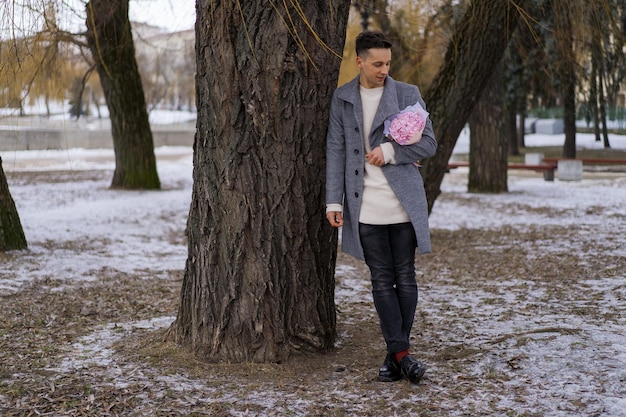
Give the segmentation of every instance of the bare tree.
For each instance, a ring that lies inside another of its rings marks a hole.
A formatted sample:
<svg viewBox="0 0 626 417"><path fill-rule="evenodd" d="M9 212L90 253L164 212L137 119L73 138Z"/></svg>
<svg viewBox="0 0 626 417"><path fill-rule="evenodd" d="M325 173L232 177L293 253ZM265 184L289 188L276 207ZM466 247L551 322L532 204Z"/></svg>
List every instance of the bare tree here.
<svg viewBox="0 0 626 417"><path fill-rule="evenodd" d="M425 93L425 100L428 104L436 136L439 142L439 147L435 156L427 160L423 169L429 209L431 211L435 201L441 192L440 187L447 169L448 161L461 131L473 110L475 104L489 80L496 66L501 59L511 36L516 27L520 11L524 10L525 0L504 3L499 0L471 1L459 24L447 51L444 65L431 86Z"/></svg>
<svg viewBox="0 0 626 417"><path fill-rule="evenodd" d="M584 45L590 52L589 57L590 65L584 65L583 68L589 68L586 80L589 85L588 100L586 109L588 119L593 118L596 141L603 141L604 148L610 148L607 123L607 113L614 112L611 116L616 117L617 103L617 98L626 70L626 57L623 52L626 42L626 5L623 1L615 0L604 0L600 2L586 3L587 11L585 23L588 27L583 32Z"/></svg>
<svg viewBox="0 0 626 417"><path fill-rule="evenodd" d="M565 134L565 142L563 146L563 157L568 158L576 158L576 99L577 65L575 60L574 47L574 26L573 19L575 15L575 10L574 6L578 1L564 0L552 0L552 7L554 11L555 27L556 53L556 68L559 75L559 91L563 106L563 118Z"/></svg>
<svg viewBox="0 0 626 417"><path fill-rule="evenodd" d="M128 0L91 0L86 4L87 15L86 24L88 29L86 36L98 72L110 115L116 163L112 184L113 188L142 189L160 189L160 183L157 172L153 141L141 80L135 58L135 52L128 12Z"/></svg>
<svg viewBox="0 0 626 417"><path fill-rule="evenodd" d="M136 65L134 45L128 14L128 0L94 0L86 3L86 19L87 31L83 33L70 33L61 29L57 23L57 9L71 6L60 0L47 0L44 7L32 0L20 4L14 3L13 7L30 16L33 20L42 22L41 28L18 28L17 33L28 33L28 36L17 37L16 33L6 49L0 40L0 55L2 59L0 81L6 80L9 88L0 90L0 100L7 101L13 106L22 108L25 97L45 96L47 100L52 90L55 94L51 99L62 99L73 84L71 80L81 80L73 95L76 116L81 114L83 94L94 66L97 71L111 119L113 143L116 159L116 166L112 183L113 188L146 189L159 189L160 183L157 172L152 138L141 79ZM72 62L68 56L60 56L60 44L72 44L74 54L78 53L87 62L94 60L89 66L81 68L82 76L77 75L76 68L64 69L62 65L68 65ZM83 53L88 48L92 54ZM11 71L5 71L5 63Z"/></svg>

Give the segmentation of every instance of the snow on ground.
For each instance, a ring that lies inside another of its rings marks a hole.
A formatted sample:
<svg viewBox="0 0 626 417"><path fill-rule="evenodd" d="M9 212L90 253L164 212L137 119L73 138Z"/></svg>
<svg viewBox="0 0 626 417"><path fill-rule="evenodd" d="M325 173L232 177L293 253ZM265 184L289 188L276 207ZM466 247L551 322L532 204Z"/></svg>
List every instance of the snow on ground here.
<svg viewBox="0 0 626 417"><path fill-rule="evenodd" d="M22 263L7 270L4 265L0 266L0 290L17 290L24 282L34 279L55 278L89 280L96 274L89 273L111 266L111 256L117 259L115 268L124 272L131 272L156 263L164 270L180 269L185 263L186 251L181 233L184 229L191 196L191 148L156 148L159 176L162 183L162 191L129 191L108 189L114 164L113 150L20 151L1 154L11 193L16 204L29 246ZM18 170L38 171L53 170L67 170L67 180L38 187L36 181L11 184L11 172ZM63 253L49 253L45 242L61 240L69 242L91 241L94 249L83 253L77 260L73 249ZM159 222L159 217L173 214L178 221L174 224ZM100 170L100 177L83 179L85 172L92 169ZM145 229L153 229L152 238L145 239ZM39 266L34 271L32 264Z"/></svg>
<svg viewBox="0 0 626 417"><path fill-rule="evenodd" d="M191 196L192 152L190 148L176 147L156 148L159 174L163 187L161 192L133 192L108 190L110 178L105 175L93 181L72 181L73 172L114 169L114 155L111 149L92 150L74 149L47 151L17 151L0 153L12 195L16 203L29 245L30 256L38 256L46 252L45 242L61 238L69 242L87 237L99 243L102 251L110 251L121 256L117 268L128 272L154 262L162 262L166 269L182 267L187 249L178 242L167 242L163 237L183 230ZM580 221L579 216L597 206L603 206L616 213L623 213L626 199L626 179L622 176L599 176L577 182L556 181L552 182L543 181L541 175L531 175L509 177L509 193L497 195L484 195L480 198L487 202L488 209L462 206L458 202L436 203L431 218L431 227L452 230L460 228L494 228L513 223L518 227L555 223L572 226ZM45 266L36 271L30 270L27 263L9 271L0 266L0 290L8 291L17 290L23 282L43 276L75 277L79 279L89 279L89 271L110 264L108 256L101 258L97 252L83 255L82 259L67 259L58 253L46 260ZM47 170L68 170L68 180L40 189L35 182L21 184L11 182L11 173L17 171L43 171ZM522 218L510 215L505 208L513 201L533 207L551 207L557 209L578 208L577 214L572 217L547 218L539 214ZM529 146L545 144L562 145L563 135L528 135L526 141ZM462 180L454 182L455 175L448 175L442 186L444 192L464 193L466 185ZM132 230L156 226L162 229L154 230L154 240L136 239ZM159 211L178 213L176 224L161 224L152 220L160 215ZM592 136L579 134L577 140L578 147L598 147ZM626 149L626 136L611 135L611 144L614 149ZM464 152L467 147L467 135L465 131L459 138L455 152ZM601 218L593 221L612 222L611 218ZM614 227L625 227L619 223Z"/></svg>
<svg viewBox="0 0 626 417"><path fill-rule="evenodd" d="M51 108L51 113L50 117L38 115L43 111L45 115L45 108L41 104L37 104L26 111L27 116L19 116L19 109L14 109L0 108L0 128L18 129L47 128L79 129L88 130L106 130L110 129L110 124L108 108L105 106L100 106L100 116L97 115L95 108L91 111L96 114L89 116L82 116L77 119L69 114L69 104L62 106L57 105ZM148 113L150 123L153 128L159 128L163 126L169 126L173 124L195 122L196 118L196 112L187 110L173 111L165 109L153 109Z"/></svg>
<svg viewBox="0 0 626 417"><path fill-rule="evenodd" d="M191 198L192 149L188 148L165 147L156 149L159 174L163 187L163 191L137 192L109 190L110 174L114 167L113 150L16 151L0 153L12 195L16 203L29 245L19 264L0 265L0 295L6 295L19 291L24 284L34 279L54 279L90 281L100 269L113 268L130 273L147 268L157 270L183 270L187 249L182 236ZM509 193L496 195L466 194L463 168L447 176L442 186L443 193L454 195L454 199L437 200L431 219L432 229L457 230L464 228L496 229L505 225L522 230L535 227L558 225L565 226L583 225L582 231L601 246L604 238L602 231L608 227L623 231L620 241L608 248L618 259L626 257L626 226L622 223L626 198L626 175L620 174L583 176L583 180L576 182L558 181L546 182L540 174L510 175ZM565 337L548 344L531 343L517 350L535 365L526 371L534 378L544 381L544 390L531 397L538 410L546 410L546 415L561 416L571 415L553 402L556 394L568 399L593 380L565 365L571 361L580 361L583 370L592 367L605 369L605 394L592 414L613 417L626 415L626 393L623 387L626 376L626 324L605 326L586 323L580 317L577 322L567 322L584 330L591 339ZM121 331L111 332L107 326L73 344L73 352L61 366L77 370L93 361L106 364L112 360L110 346L125 334ZM344 286L337 289L337 301L369 296L361 281L353 279L354 287ZM563 135L528 135L526 141L529 146L563 144ZM174 317L167 317L145 322L115 324L124 329L169 326ZM38 186L37 176L51 170L66 170L67 180ZM578 147L598 147L591 135L577 135ZM612 148L626 149L626 136L611 135ZM47 242L65 240L69 249L49 251ZM21 171L35 172L34 177L16 182L12 174ZM93 243L87 251L77 251L71 244L87 240ZM522 217L516 215L513 203L533 208ZM456 152L467 150L467 136L465 131L459 139ZM484 322L482 334L498 334L501 329L491 328L492 323ZM456 303L471 306L475 300L460 293ZM349 266L338 265L338 272L349 276L353 272ZM594 210L599 207L615 216L593 216ZM596 282L598 292L606 291L607 283ZM541 208L550 208L564 215L549 215ZM499 407L507 409L507 396L503 394ZM513 380L512 387L522 389L525 382ZM544 317L538 320L559 321L559 317ZM162 222L159 218L175 218L175 222ZM595 353L583 347L584 343L594 347ZM437 289L430 289L431 297L437 297ZM483 361L476 366L491 366ZM118 260L112 267L111 256ZM467 403L481 400L467 398ZM574 356L563 357L565 351ZM508 323L513 329L518 323Z"/></svg>

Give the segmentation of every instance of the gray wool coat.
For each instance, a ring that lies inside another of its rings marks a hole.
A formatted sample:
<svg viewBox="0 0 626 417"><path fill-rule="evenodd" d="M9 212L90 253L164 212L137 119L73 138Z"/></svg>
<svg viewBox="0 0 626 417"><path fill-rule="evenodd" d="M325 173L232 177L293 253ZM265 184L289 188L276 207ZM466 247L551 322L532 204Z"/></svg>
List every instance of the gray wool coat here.
<svg viewBox="0 0 626 417"><path fill-rule="evenodd" d="M359 76L335 90L332 98L327 136L326 197L326 204L343 204L342 250L358 259L364 258L358 227L364 183L363 176L366 159L362 135L363 125L363 114L359 88ZM431 251L427 203L422 176L414 163L434 155L437 145L432 127L432 122L428 120L421 139L418 143L403 146L391 141L394 147L396 163L383 165L382 170L392 189L407 212L415 231L420 255ZM389 140L383 136L384 120L418 101L426 109L418 87L387 77L381 100L370 131L369 140L372 149Z"/></svg>

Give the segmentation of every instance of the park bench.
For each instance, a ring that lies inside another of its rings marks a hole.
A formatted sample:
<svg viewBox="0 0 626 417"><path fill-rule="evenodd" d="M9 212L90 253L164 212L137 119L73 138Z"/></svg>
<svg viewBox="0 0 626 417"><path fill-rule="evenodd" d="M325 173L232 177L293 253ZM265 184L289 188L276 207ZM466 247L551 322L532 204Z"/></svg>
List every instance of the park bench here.
<svg viewBox="0 0 626 417"><path fill-rule="evenodd" d="M617 159L595 158L575 158L578 160L582 161L583 165L626 165L626 159ZM558 164L558 161L564 158L543 158L543 162L550 164Z"/></svg>
<svg viewBox="0 0 626 417"><path fill-rule="evenodd" d="M530 170L538 172L543 172L544 180L549 181L554 181L554 173L557 167L557 162L546 162L544 159L544 163L536 164L514 163L508 163L508 169L521 170ZM454 169L461 167L469 167L469 162L454 161L448 163L448 171Z"/></svg>
<svg viewBox="0 0 626 417"><path fill-rule="evenodd" d="M626 167L626 159L600 158L577 158L573 159L563 158L543 158L541 163L553 164L557 165L559 172L559 177L561 177L562 172L566 176L572 175L576 176L578 175L582 176L582 173L586 166L586 171L595 171L601 166L615 166L617 171L623 172L623 167ZM577 169L575 164L579 164ZM578 174L574 173L578 170Z"/></svg>
<svg viewBox="0 0 626 417"><path fill-rule="evenodd" d="M553 181L555 177L555 172L558 168L560 162L564 164L570 161L583 163L572 171L571 163L566 166L562 167L564 169L562 179L569 180L580 180L582 172L582 165L622 165L626 166L626 159L590 158L578 158L574 159L558 158L543 158L543 154L526 154L527 159L525 163L508 163L508 169L521 170L530 170L539 172L543 172L544 179L547 181ZM459 161L450 161L447 167L448 171L461 167L469 167L469 162Z"/></svg>

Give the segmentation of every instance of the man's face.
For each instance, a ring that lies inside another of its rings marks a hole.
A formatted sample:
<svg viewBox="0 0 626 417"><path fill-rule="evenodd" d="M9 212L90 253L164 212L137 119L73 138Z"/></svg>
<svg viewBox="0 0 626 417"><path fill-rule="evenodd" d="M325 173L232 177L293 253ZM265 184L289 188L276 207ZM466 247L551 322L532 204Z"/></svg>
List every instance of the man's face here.
<svg viewBox="0 0 626 417"><path fill-rule="evenodd" d="M370 49L362 56L357 56L356 60L360 71L360 84L366 88L370 88L383 87L390 68L391 56L391 49L377 48L375 49Z"/></svg>

